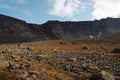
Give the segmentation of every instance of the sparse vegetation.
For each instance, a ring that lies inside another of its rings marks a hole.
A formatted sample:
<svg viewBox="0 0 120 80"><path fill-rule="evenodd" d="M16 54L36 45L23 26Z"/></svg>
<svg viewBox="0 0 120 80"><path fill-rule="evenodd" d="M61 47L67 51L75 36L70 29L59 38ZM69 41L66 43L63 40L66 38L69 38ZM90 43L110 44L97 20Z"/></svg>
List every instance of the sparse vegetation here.
<svg viewBox="0 0 120 80"><path fill-rule="evenodd" d="M0 45L0 56L0 60L7 61L8 61L9 65L0 69L0 80L19 80L17 79L25 80L23 79L32 80L57 80L90 80L98 78L98 77L94 76L98 74L102 71L105 71L106 73L110 72L110 74L118 80L119 80L120 74L119 69L120 71L120 55L118 54L110 53L114 48L115 50L116 45L114 46L109 46L109 43L105 43L103 44L102 42L98 44L96 40L96 42L88 41L79 41L70 40L72 41L43 41L27 43L13 44L4 44ZM117 44L117 47L119 47L120 45ZM75 44L72 43L76 42L75 43ZM63 44L63 43L67 43L65 44Z"/></svg>

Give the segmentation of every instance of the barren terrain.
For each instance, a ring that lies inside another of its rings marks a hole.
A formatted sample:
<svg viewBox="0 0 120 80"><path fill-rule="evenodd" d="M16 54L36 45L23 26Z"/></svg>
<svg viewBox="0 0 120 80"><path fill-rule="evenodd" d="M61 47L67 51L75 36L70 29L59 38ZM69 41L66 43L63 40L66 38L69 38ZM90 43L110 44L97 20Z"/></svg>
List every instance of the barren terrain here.
<svg viewBox="0 0 120 80"><path fill-rule="evenodd" d="M109 40L102 40L98 39L100 40L48 40L24 43L8 44L1 44L0 47L0 80L115 80L120 80L120 52L119 47L120 49L120 44L118 41L117 43ZM108 76L104 79L103 78L105 77L98 75L103 73L107 75Z"/></svg>

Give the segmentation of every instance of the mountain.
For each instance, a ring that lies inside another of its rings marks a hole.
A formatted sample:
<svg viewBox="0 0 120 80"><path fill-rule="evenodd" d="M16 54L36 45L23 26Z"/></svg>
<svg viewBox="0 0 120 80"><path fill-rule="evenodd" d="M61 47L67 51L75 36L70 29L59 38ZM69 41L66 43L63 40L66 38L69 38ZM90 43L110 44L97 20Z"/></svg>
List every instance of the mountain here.
<svg viewBox="0 0 120 80"><path fill-rule="evenodd" d="M9 43L24 42L40 40L57 39L85 39L101 37L107 36L113 34L119 33L120 31L120 18L113 18L107 17L109 18L99 20L91 21L82 21L76 22L68 21L64 22L56 21L49 21L41 25L28 23L22 20L17 19L15 18L0 14L0 43Z"/></svg>
<svg viewBox="0 0 120 80"><path fill-rule="evenodd" d="M39 25L37 25L29 24L24 21L10 17L4 15L0 15L0 43L9 43L20 42L24 42L37 40L42 38L43 34L42 36L42 33L43 32L40 26L39 28ZM37 36L40 36L40 38L37 38ZM38 33L40 34L37 34Z"/></svg>
<svg viewBox="0 0 120 80"><path fill-rule="evenodd" d="M51 36L52 34L53 38L62 39L87 39L91 37L91 38L94 37L96 38L97 37L105 36L113 34L120 32L120 19L118 18L106 18L108 19L104 19L92 21L87 21L71 22L65 22L53 21L49 21L46 23L41 25L48 34L49 32L49 36Z"/></svg>

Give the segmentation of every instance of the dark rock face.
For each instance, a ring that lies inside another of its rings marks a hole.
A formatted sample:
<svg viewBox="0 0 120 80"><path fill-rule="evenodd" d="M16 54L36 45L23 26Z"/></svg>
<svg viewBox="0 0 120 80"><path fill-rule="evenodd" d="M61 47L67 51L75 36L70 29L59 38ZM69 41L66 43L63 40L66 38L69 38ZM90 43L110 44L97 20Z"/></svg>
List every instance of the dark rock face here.
<svg viewBox="0 0 120 80"><path fill-rule="evenodd" d="M103 19L98 21L98 20L93 21L89 21L73 22L65 22L53 21L49 21L46 23L42 25L41 25L44 29L45 30L51 35L48 36L54 36L54 38L56 37L58 39L87 39L91 37L89 36L93 36L93 38L95 37L99 37L109 35L120 32L120 19L110 18L106 18L108 19Z"/></svg>
<svg viewBox="0 0 120 80"><path fill-rule="evenodd" d="M0 43L7 43L22 42L31 41L47 39L87 39L91 38L104 36L109 35L120 32L120 19L118 18L110 18L98 20L93 21L89 21L73 22L65 22L53 21L49 21L46 23L40 25L34 24L29 24L24 21L10 17L4 15L0 15Z"/></svg>
<svg viewBox="0 0 120 80"><path fill-rule="evenodd" d="M26 41L28 37L29 39L33 36L36 36L33 34L29 32L31 32L29 28L28 29L28 24L23 21L18 20L10 17L4 16L0 16L0 39L1 37L0 41L1 43L4 42L2 43L7 42L20 42L18 41L22 42L20 41Z"/></svg>

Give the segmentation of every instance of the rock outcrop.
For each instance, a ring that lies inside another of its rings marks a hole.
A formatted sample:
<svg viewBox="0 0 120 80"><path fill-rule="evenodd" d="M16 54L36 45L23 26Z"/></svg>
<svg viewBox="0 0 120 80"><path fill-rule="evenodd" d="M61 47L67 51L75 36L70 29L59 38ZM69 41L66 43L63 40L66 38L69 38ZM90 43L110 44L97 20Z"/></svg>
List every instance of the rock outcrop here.
<svg viewBox="0 0 120 80"><path fill-rule="evenodd" d="M115 76L114 75L110 73L105 71L101 71L101 72L96 74L92 76L90 80L115 80Z"/></svg>

